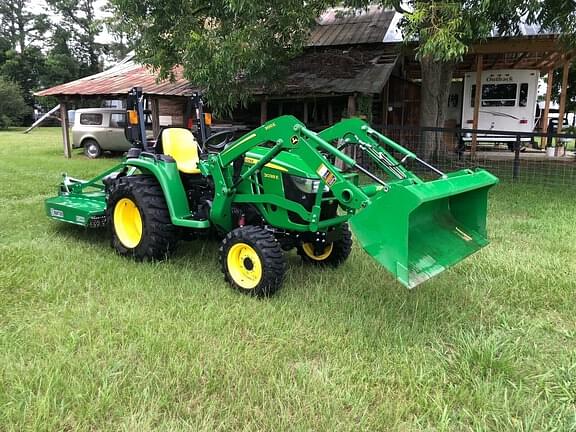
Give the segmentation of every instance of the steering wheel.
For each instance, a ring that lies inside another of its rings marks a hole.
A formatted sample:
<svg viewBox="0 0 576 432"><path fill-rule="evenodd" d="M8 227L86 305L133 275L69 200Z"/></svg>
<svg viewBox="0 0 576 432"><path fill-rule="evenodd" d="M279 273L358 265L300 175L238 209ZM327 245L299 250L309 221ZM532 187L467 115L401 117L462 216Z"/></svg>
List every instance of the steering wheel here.
<svg viewBox="0 0 576 432"><path fill-rule="evenodd" d="M223 131L214 134L209 137L204 143L205 148L216 151L220 151L225 148L226 145L233 140L235 133L234 131Z"/></svg>

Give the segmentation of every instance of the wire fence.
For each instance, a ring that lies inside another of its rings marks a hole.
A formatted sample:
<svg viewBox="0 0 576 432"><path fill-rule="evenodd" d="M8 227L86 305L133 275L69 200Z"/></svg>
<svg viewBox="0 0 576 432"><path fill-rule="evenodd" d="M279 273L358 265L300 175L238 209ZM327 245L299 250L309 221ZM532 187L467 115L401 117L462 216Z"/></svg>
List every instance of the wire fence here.
<svg viewBox="0 0 576 432"><path fill-rule="evenodd" d="M505 131L442 128L426 128L388 125L374 127L395 141L414 152L441 170L447 172L467 168L484 168L496 175L503 181L512 181L521 183L554 186L576 185L576 152L575 148L576 134L540 133L525 133ZM433 174L420 164L409 163L408 168L424 176ZM368 169L375 169L368 159L358 155ZM472 132L478 135L476 147L472 145Z"/></svg>

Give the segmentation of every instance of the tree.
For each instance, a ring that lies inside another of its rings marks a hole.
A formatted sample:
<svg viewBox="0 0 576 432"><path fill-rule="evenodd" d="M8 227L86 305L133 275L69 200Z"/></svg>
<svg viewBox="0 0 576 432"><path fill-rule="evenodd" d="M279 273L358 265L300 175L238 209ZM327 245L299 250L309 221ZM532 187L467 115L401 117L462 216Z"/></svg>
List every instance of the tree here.
<svg viewBox="0 0 576 432"><path fill-rule="evenodd" d="M18 85L0 76L0 129L4 129L10 126L17 125L25 115L29 113L30 109L26 104L22 96L22 92Z"/></svg>
<svg viewBox="0 0 576 432"><path fill-rule="evenodd" d="M0 0L0 37L6 40L10 44L10 48L23 54L27 48L37 42L41 41L45 34L49 28L49 21L46 14L37 14L33 13L29 10L30 0Z"/></svg>
<svg viewBox="0 0 576 432"><path fill-rule="evenodd" d="M107 55L114 61L119 61L125 58L134 48L133 39L129 37L130 33L126 25L118 16L113 13L114 9L107 3L101 10L108 15L103 20L104 25L112 39L113 40L107 44L106 51Z"/></svg>
<svg viewBox="0 0 576 432"><path fill-rule="evenodd" d="M69 33L60 27L55 27L51 40L51 47L46 57L43 73L39 80L42 87L48 87L74 80L81 77L81 72L82 66L79 61L75 58L73 53L69 46Z"/></svg>
<svg viewBox="0 0 576 432"><path fill-rule="evenodd" d="M31 0L0 0L0 73L13 82L18 84L18 89L27 104L32 107L34 101L32 91L38 87L38 78L42 72L44 61L44 55L39 47L44 40L45 35L49 28L49 21L47 15L43 13L33 13L30 9ZM30 109L27 114L32 114Z"/></svg>
<svg viewBox="0 0 576 432"><path fill-rule="evenodd" d="M565 112L576 112L576 64L572 63L570 70L569 68L568 79L568 89L561 89L562 77L562 70L558 69L554 71L553 83L553 87L552 94L555 101L559 103L561 92L566 92L566 108Z"/></svg>
<svg viewBox="0 0 576 432"><path fill-rule="evenodd" d="M95 0L47 0L48 5L61 19L55 26L57 31L68 40L68 47L80 64L80 76L83 76L96 73L101 70L100 60L100 56L103 52L103 46L96 42L96 38L100 33L102 29L102 24L100 20L96 18L95 10L94 6Z"/></svg>
<svg viewBox="0 0 576 432"><path fill-rule="evenodd" d="M6 58L7 52L11 50L11 45L9 41L9 40L2 36L0 36L0 65L2 65L6 60Z"/></svg>
<svg viewBox="0 0 576 432"><path fill-rule="evenodd" d="M137 40L136 52L140 61L153 67L163 79L171 77L173 66L181 65L187 79L202 86L212 106L218 110L225 110L247 101L250 86L265 78L271 80L278 76L285 61L299 52L306 40L309 28L314 24L314 20L325 7L325 2L320 0L285 0L281 2L270 0L216 0L209 2L201 0L168 0L160 2L153 0L111 0L111 4L118 20L123 22L127 33Z"/></svg>
<svg viewBox="0 0 576 432"><path fill-rule="evenodd" d="M39 81L39 77L43 74L45 62L45 56L38 47L31 46L26 48L24 52L20 53L12 50L6 53L6 61L0 67L0 73L10 80L18 84L23 93L24 100L31 108L34 102L33 91L38 87Z"/></svg>

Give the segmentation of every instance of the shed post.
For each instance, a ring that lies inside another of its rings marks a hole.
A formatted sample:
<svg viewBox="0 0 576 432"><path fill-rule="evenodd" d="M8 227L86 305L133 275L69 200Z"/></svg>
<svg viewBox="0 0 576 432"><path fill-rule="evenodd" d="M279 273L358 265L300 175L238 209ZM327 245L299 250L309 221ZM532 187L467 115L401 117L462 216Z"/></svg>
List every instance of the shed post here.
<svg viewBox="0 0 576 432"><path fill-rule="evenodd" d="M266 123L267 119L267 100L268 99L264 98L261 100L260 109L260 124L262 124Z"/></svg>
<svg viewBox="0 0 576 432"><path fill-rule="evenodd" d="M382 126L386 126L388 123L388 113L389 91L389 80L388 80L382 92Z"/></svg>
<svg viewBox="0 0 576 432"><path fill-rule="evenodd" d="M327 119L328 125L332 125L334 120L333 115L333 105L331 99L328 103L327 110Z"/></svg>
<svg viewBox="0 0 576 432"><path fill-rule="evenodd" d="M307 100L306 99L303 103L303 123L307 125L309 121L309 105Z"/></svg>
<svg viewBox="0 0 576 432"><path fill-rule="evenodd" d="M566 98L568 86L568 76L569 72L570 62L566 61L563 66L562 73L562 83L560 92L559 111L558 126L557 131L559 134L562 130L563 122L564 113L565 115Z"/></svg>
<svg viewBox="0 0 576 432"><path fill-rule="evenodd" d="M152 98L151 99L151 108L152 122L153 134L154 138L158 137L158 136L160 132L159 111L159 102L158 98L154 97Z"/></svg>
<svg viewBox="0 0 576 432"><path fill-rule="evenodd" d="M482 95L481 89L483 64L483 55L479 54L477 55L476 74L475 103L474 105L473 120L473 124L472 128L475 130L478 129L479 113L481 95ZM472 134L471 149L471 157L474 158L476 154L477 144L477 135L475 132Z"/></svg>
<svg viewBox="0 0 576 432"><path fill-rule="evenodd" d="M348 117L352 117L356 115L356 94L352 94L354 95L349 95L348 100L347 109L347 113Z"/></svg>
<svg viewBox="0 0 576 432"><path fill-rule="evenodd" d="M543 115L542 120L542 130L543 134L546 134L548 129L548 119L552 92L553 82L553 68L549 68L547 75L547 87L545 101L545 106ZM547 138L545 135L541 137L541 148L546 148L547 144Z"/></svg>
<svg viewBox="0 0 576 432"><path fill-rule="evenodd" d="M347 110L347 114L348 118L356 116L357 110L357 94L352 94L354 95L349 95L348 99ZM351 153L356 151L356 146L353 147L354 150L351 149L353 148L349 146L344 149L344 153L355 158L356 154ZM341 165L335 165L339 168L342 169L344 165L341 160Z"/></svg>
<svg viewBox="0 0 576 432"><path fill-rule="evenodd" d="M63 141L64 151L64 156L67 158L71 158L71 146L69 132L68 109L68 103L66 99L60 99L60 108L61 124Z"/></svg>

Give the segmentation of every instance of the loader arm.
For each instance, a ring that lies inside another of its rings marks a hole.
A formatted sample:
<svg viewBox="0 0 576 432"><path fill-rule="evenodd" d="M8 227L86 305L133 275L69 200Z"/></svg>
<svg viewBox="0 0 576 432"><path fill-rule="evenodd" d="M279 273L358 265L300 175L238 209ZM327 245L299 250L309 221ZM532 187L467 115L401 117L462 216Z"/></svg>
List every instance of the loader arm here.
<svg viewBox="0 0 576 432"><path fill-rule="evenodd" d="M353 159L323 139L318 134L307 129L302 123L292 116L282 116L268 122L240 138L219 154L200 162L200 169L204 175L213 176L216 192L211 211L211 219L224 230L230 230L232 225L230 208L237 195L238 187L243 181L250 181L251 177L282 152L287 151L298 156L308 166L308 172L322 180L330 189L342 208L346 209L348 216L344 218L339 218L340 223L353 214L356 210L362 208L370 203L370 195L345 177L329 160L324 153L328 153L348 165L363 170ZM244 157L249 150L267 145L268 149L257 162L235 179L233 166L235 162ZM320 229L321 223L319 202L322 195L322 187L317 193L317 204L313 209L309 228L314 231ZM386 184L368 172L367 174L382 183L380 188L387 188ZM290 202L284 199L285 208L290 207ZM270 204L283 206L281 202L276 201ZM243 201L243 197L238 198Z"/></svg>
<svg viewBox="0 0 576 432"><path fill-rule="evenodd" d="M344 120L321 132L319 136L326 141L331 142L338 141L342 141L341 147L352 145L356 145L369 156L376 166L392 178L400 180L408 179L410 183L420 184L424 181L402 165L409 159L414 160L439 176L445 178L446 176L443 172L421 159L414 153L394 141L388 137L371 128L368 123L358 118L352 118ZM402 159L398 161L387 148L401 155Z"/></svg>

